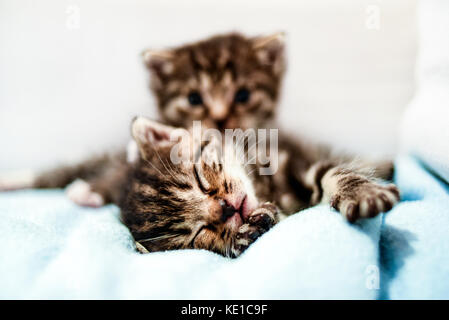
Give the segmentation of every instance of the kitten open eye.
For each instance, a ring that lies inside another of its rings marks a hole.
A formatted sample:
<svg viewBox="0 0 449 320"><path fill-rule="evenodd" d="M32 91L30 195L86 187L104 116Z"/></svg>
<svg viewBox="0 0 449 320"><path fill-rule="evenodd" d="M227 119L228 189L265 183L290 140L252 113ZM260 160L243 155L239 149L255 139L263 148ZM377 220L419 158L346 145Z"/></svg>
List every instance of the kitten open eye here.
<svg viewBox="0 0 449 320"><path fill-rule="evenodd" d="M193 91L189 93L188 97L189 103L193 106L198 106L202 104L203 103L201 95L196 91Z"/></svg>
<svg viewBox="0 0 449 320"><path fill-rule="evenodd" d="M240 88L236 93L234 99L235 102L238 103L244 103L248 102L248 101L250 97L250 93L248 89L244 88Z"/></svg>

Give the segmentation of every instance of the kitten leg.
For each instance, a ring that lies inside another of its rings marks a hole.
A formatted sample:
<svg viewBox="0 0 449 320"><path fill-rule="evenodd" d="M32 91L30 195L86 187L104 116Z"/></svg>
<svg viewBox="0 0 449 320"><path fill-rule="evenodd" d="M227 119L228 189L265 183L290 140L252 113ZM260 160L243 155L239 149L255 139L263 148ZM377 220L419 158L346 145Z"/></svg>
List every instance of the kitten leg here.
<svg viewBox="0 0 449 320"><path fill-rule="evenodd" d="M84 180L79 178L66 187L66 192L67 196L78 205L92 207L100 207L106 204L111 203L118 204L121 195L126 183L127 179L128 166L124 160L115 158L108 160L107 164L90 177Z"/></svg>
<svg viewBox="0 0 449 320"><path fill-rule="evenodd" d="M92 207L99 207L103 206L105 202L103 196L98 193L93 191L91 185L87 182L81 179L77 179L69 185L67 187L65 191L68 198L77 204L81 206Z"/></svg>
<svg viewBox="0 0 449 320"><path fill-rule="evenodd" d="M382 179L389 181L392 181L394 173L394 165L392 161L378 161L374 162L369 162L368 161L367 166L373 168L373 176Z"/></svg>
<svg viewBox="0 0 449 320"><path fill-rule="evenodd" d="M332 207L341 212L348 221L353 222L360 218L364 218L373 217L380 213L390 210L399 200L399 191L394 184L383 184L368 174L364 174L362 169L352 168L347 165L336 165L329 161L323 161L313 164L305 175L305 182L313 190L311 200L312 205L316 204L320 202L330 203Z"/></svg>
<svg viewBox="0 0 449 320"><path fill-rule="evenodd" d="M279 221L279 210L273 203L266 202L252 212L248 218L248 221L240 227L233 242L233 245L231 249L233 254L236 256L238 256L249 247L250 244L257 240L260 236L266 232Z"/></svg>

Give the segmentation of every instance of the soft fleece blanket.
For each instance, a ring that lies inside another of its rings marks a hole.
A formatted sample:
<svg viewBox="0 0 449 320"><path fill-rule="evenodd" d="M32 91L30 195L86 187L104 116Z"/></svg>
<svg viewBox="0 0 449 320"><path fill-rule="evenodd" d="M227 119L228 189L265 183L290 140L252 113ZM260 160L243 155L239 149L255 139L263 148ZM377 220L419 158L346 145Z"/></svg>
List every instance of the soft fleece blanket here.
<svg viewBox="0 0 449 320"><path fill-rule="evenodd" d="M324 205L305 210L284 220L254 243L240 258L231 260L207 251L183 250L142 255L135 252L130 232L120 223L118 207L110 206L99 209L80 208L69 202L60 190L42 191L30 190L0 194L0 298L118 299L339 299L418 298L449 298L449 197L447 187L409 157L397 160L397 182L402 190L404 201L388 214L353 225L346 223L339 214Z"/></svg>
<svg viewBox="0 0 449 320"><path fill-rule="evenodd" d="M383 283L381 297L395 299L449 299L449 188L447 183L432 175L416 161L409 158L397 160L396 182L400 188L403 202L391 212L385 215L380 246L382 274Z"/></svg>

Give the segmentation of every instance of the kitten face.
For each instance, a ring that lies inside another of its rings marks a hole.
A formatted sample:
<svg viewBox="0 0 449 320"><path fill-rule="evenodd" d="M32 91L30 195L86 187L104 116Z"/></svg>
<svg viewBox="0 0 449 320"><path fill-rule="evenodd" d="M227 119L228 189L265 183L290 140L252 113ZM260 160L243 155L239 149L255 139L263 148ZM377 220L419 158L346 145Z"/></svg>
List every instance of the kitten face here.
<svg viewBox="0 0 449 320"><path fill-rule="evenodd" d="M202 120L204 126L220 129L229 128L239 128L243 129L261 127L269 120L273 118L279 93L280 84L284 69L283 49L284 45L282 34L276 34L268 37L248 38L238 34L221 35L200 42L164 51L155 51L149 50L144 53L145 62L151 72L152 88L157 100L161 115L166 122L173 125L185 127L191 126L193 120Z"/></svg>
<svg viewBox="0 0 449 320"><path fill-rule="evenodd" d="M173 144L168 138L174 129L139 117L133 124L133 134L139 146L141 157L132 171L127 193L121 206L124 223L129 227L135 239L150 251L190 248L207 249L228 256L235 256L232 247L238 229L258 205L251 182L247 177L243 167L233 153L233 148L220 149L217 143L213 140L201 146L201 155L193 162L185 162L175 165L170 159L170 154ZM187 131L180 131L179 136L188 136ZM191 141L187 139L186 147L190 147Z"/></svg>

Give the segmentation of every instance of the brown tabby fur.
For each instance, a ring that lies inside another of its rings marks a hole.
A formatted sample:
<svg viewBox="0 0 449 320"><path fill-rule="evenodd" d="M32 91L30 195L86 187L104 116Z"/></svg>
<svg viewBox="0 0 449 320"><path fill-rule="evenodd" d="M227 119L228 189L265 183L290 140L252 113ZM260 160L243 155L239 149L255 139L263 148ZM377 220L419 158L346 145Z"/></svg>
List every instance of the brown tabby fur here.
<svg viewBox="0 0 449 320"><path fill-rule="evenodd" d="M152 74L151 81L152 90L158 102L158 107L162 118L165 122L175 126L190 127L193 120L202 120L204 126L213 127L221 129L230 128L253 128L266 126L268 120L273 119L284 69L284 62L282 58L283 46L276 39L282 38L281 34L277 35L269 42L265 44L266 38L256 38L250 39L238 34L230 34L221 36L216 36L204 41L179 47L171 50L159 51L153 51L149 50L144 53L145 62ZM248 103L238 103L234 101L235 94L239 88L245 88L251 93ZM198 92L201 96L204 103L193 107L188 103L188 96L190 92Z"/></svg>

